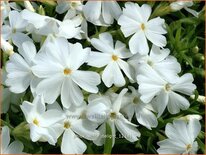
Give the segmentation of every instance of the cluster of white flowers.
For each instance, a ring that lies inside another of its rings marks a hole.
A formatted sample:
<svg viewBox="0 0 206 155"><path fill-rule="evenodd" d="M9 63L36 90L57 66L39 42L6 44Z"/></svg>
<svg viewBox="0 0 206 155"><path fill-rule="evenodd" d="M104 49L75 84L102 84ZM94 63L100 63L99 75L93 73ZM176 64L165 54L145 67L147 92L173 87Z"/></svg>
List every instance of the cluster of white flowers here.
<svg viewBox="0 0 206 155"><path fill-rule="evenodd" d="M93 143L99 146L105 144L106 125L110 126L112 133L112 144L115 145L115 137L117 130L122 134L124 138L131 142L137 141L141 135L136 124L131 121L135 117L139 124L149 129L157 127L158 123L158 118L165 112L166 107L169 113L176 114L189 108L190 104L185 95L191 96L196 87L193 83L193 76L189 73L180 76L181 67L176 58L170 55L170 50L165 47L167 43L165 35L167 32L165 26L165 20L159 17L150 19L152 8L146 4L140 6L136 3L130 2L126 2L122 9L116 1L89 1L84 4L80 1L59 1L55 9L58 14L66 13L62 21L49 16L41 15L35 12L35 2L25 1L25 9L23 10L3 0L1 9L2 13L2 29L1 44L2 50L10 55L9 59L6 65L6 78L4 83L12 93L19 94L27 91L31 91L34 99L32 103L28 101L24 101L20 107L30 128L30 137L33 142L47 142L52 145L56 145L58 138L61 138L61 152L64 154L79 154L84 153L87 147L82 138L93 141ZM159 146L158 153L196 153L198 146L195 140L201 128L200 124L197 119L192 117L187 123L185 120L174 120L173 124L169 123L166 127L166 134L169 138L158 143ZM88 34L88 23L99 26L108 27L116 21L119 25L122 32L125 38L131 36L128 45L118 40L114 40L113 36L108 32L100 33L97 38L91 38ZM14 153L13 149L7 150L8 139L3 146L3 153ZM92 45L85 48L78 40L82 40L85 39ZM99 92L100 84L108 88L107 92L103 93ZM8 135L8 130L5 126L3 129L3 141ZM15 142L20 147L15 153L19 153L23 149L21 143ZM76 38L76 43L71 43L68 39ZM118 88L118 93L114 92L112 88ZM18 52L14 51L14 46L17 46ZM36 44L40 45L40 49L37 50ZM13 146L14 141L9 147ZM138 85L135 89L134 85Z"/></svg>

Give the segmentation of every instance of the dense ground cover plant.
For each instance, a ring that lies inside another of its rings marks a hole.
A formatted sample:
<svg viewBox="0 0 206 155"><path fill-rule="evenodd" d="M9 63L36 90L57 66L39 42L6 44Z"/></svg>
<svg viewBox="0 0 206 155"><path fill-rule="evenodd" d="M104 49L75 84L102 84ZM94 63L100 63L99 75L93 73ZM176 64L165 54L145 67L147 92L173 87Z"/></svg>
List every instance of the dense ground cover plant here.
<svg viewBox="0 0 206 155"><path fill-rule="evenodd" d="M100 1L21 1L15 2L1 1L1 57L2 91L1 138L1 153L5 154L22 153L43 153L83 154L120 153L183 154L205 153L204 144L205 136L205 96L204 80L205 18L204 2L198 1L156 2L136 1L132 2Z"/></svg>

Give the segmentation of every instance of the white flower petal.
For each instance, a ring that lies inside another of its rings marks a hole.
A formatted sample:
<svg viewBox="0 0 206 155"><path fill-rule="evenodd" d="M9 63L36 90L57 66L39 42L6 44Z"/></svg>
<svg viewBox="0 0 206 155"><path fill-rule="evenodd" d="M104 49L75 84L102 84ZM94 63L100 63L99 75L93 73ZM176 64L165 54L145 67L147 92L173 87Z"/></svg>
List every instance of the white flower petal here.
<svg viewBox="0 0 206 155"><path fill-rule="evenodd" d="M123 71L130 80L134 80L135 78L134 72L135 72L132 67L133 66L131 66L127 63L124 61L120 59L119 61L118 59L118 64Z"/></svg>
<svg viewBox="0 0 206 155"><path fill-rule="evenodd" d="M188 95L192 95L194 90L196 89L196 86L192 83L194 80L192 74L188 73L185 74L178 79L177 80L175 85L173 87L172 85L172 90Z"/></svg>
<svg viewBox="0 0 206 155"><path fill-rule="evenodd" d="M129 47L132 54L140 53L141 55L146 54L149 52L149 47L147 41L147 40L143 31L139 31L133 35L129 41Z"/></svg>
<svg viewBox="0 0 206 155"><path fill-rule="evenodd" d="M91 40L91 44L98 50L104 53L108 53L112 54L114 50L113 39L111 35L112 34L107 33L103 33L99 35L99 39L94 38L92 39Z"/></svg>
<svg viewBox="0 0 206 155"><path fill-rule="evenodd" d="M119 94L115 100L113 104L113 109L112 107L113 111L114 111L118 113L121 107L123 95L124 96L128 90L127 88L124 88Z"/></svg>
<svg viewBox="0 0 206 155"><path fill-rule="evenodd" d="M21 48L23 43L27 41L33 42L33 41L30 37L23 33L17 32L16 33L12 35L12 40L13 44L17 46L19 48Z"/></svg>
<svg viewBox="0 0 206 155"><path fill-rule="evenodd" d="M112 24L114 22L114 18L112 16L110 11L110 7L111 3L110 5L111 2L103 2L102 5L102 16L106 24Z"/></svg>
<svg viewBox="0 0 206 155"><path fill-rule="evenodd" d="M171 114L176 114L180 112L180 109L184 110L188 109L190 105L187 99L178 94L174 92L170 92L169 95L168 110Z"/></svg>
<svg viewBox="0 0 206 155"><path fill-rule="evenodd" d="M84 5L83 10L84 15L88 21L92 22L98 20L98 18L100 17L101 11L101 7L102 3L101 1L97 2L99 1L95 2L93 1L89 1Z"/></svg>
<svg viewBox="0 0 206 155"><path fill-rule="evenodd" d="M128 123L129 121L124 118L125 117L120 117L120 118L115 120L115 124L117 128L120 132L125 138L126 139L131 142L134 142L138 140L138 137L140 137L140 132L133 126Z"/></svg>
<svg viewBox="0 0 206 155"><path fill-rule="evenodd" d="M167 44L166 37L160 34L158 34L155 32L153 32L148 29L145 33L146 36L148 40L152 42L154 44L159 47L163 47L167 45L165 44Z"/></svg>
<svg viewBox="0 0 206 155"><path fill-rule="evenodd" d="M68 129L70 130L65 130L64 134L63 135L61 146L61 152L64 154L80 154L84 153L87 147L82 140L75 135L72 130Z"/></svg>
<svg viewBox="0 0 206 155"><path fill-rule="evenodd" d="M164 29L165 20L159 17L149 20L147 24L146 25L147 27L150 31L151 32L158 34L166 34L167 32L165 28Z"/></svg>
<svg viewBox="0 0 206 155"><path fill-rule="evenodd" d="M141 11L142 13L141 14L144 21L145 22L147 22L151 14L152 10L151 6L147 4L143 4L141 7Z"/></svg>
<svg viewBox="0 0 206 155"><path fill-rule="evenodd" d="M5 125L2 129L1 140L1 148L2 150L6 150L9 145L10 141L10 132L8 127L6 126Z"/></svg>
<svg viewBox="0 0 206 155"><path fill-rule="evenodd" d="M91 121L85 120L80 119L78 120L74 123L72 125L72 130L79 135L88 140L94 140L99 136L99 132L96 130L97 126L94 122L89 122Z"/></svg>
<svg viewBox="0 0 206 155"><path fill-rule="evenodd" d="M72 104L76 106L79 106L83 104L83 95L79 87L70 79L65 79L63 84L62 86L61 95L61 99L62 103L65 108L69 108L71 105Z"/></svg>
<svg viewBox="0 0 206 155"><path fill-rule="evenodd" d="M60 93L63 81L63 76L56 75L47 79L42 80L39 84L36 89L36 93L39 94L43 94L44 98L46 103L52 104L56 100Z"/></svg>
<svg viewBox="0 0 206 155"><path fill-rule="evenodd" d="M144 107L144 109L143 107L140 111L139 109L138 112L136 110L136 118L139 123L151 130L151 127L157 127L158 123L156 116L149 110L148 109Z"/></svg>
<svg viewBox="0 0 206 155"><path fill-rule="evenodd" d="M15 141L13 142L9 145L7 149L6 154L25 154L22 152L24 147L22 143L19 141Z"/></svg>
<svg viewBox="0 0 206 155"><path fill-rule="evenodd" d="M81 71L79 70L72 73L71 77L72 75L72 80L83 89L87 91L93 93L97 93L98 91L98 89L97 84L98 86L101 82L99 74L91 71Z"/></svg>
<svg viewBox="0 0 206 155"><path fill-rule="evenodd" d="M100 67L104 67L105 66L111 61L112 61L112 58L110 54L97 52L91 52L88 60L88 65L100 68Z"/></svg>
<svg viewBox="0 0 206 155"><path fill-rule="evenodd" d="M98 129L99 133L100 133L97 139L93 141L95 145L96 144L98 146L102 146L105 142L106 129L106 125L104 122Z"/></svg>
<svg viewBox="0 0 206 155"><path fill-rule="evenodd" d="M88 58L91 51L91 50L92 49L88 48L83 49L82 45L80 43L76 43L74 44L70 44L69 47L70 52L69 55L69 64L72 70L75 70L79 68L82 64L86 62Z"/></svg>
<svg viewBox="0 0 206 155"><path fill-rule="evenodd" d="M32 65L32 62L34 58L36 55L36 48L34 44L32 43L34 42L25 41L27 42L23 42L22 45L22 50L19 50L19 52L24 58L28 64Z"/></svg>
<svg viewBox="0 0 206 155"><path fill-rule="evenodd" d="M160 117L164 111L167 105L168 105L169 95L169 94L164 92L164 90L163 90L157 95L159 96L157 96L152 100L152 104L154 108L158 113L158 116L156 117Z"/></svg>

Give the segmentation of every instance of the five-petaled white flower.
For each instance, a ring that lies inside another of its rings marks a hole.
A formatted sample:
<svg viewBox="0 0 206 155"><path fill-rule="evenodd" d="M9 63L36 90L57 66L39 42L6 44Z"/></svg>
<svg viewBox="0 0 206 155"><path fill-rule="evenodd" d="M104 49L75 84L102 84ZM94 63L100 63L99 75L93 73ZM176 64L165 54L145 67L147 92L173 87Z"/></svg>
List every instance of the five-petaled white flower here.
<svg viewBox="0 0 206 155"><path fill-rule="evenodd" d="M120 93L120 94L112 98L108 96L102 96L92 95L89 100L89 103L87 111L87 115L88 119L97 123L103 123L98 129L100 133L99 137L95 140L94 141L95 144L99 146L104 144L105 143L106 127L106 123L108 123L112 131L112 143L114 147L115 142L116 132L116 128L122 134L124 138L131 142L133 142L137 141L140 136L140 132L136 129L137 125L134 124L127 120L120 112L121 105L122 103L122 99L125 94L127 91L127 89L123 89Z"/></svg>
<svg viewBox="0 0 206 155"><path fill-rule="evenodd" d="M29 101L24 101L21 106L20 106L23 112L27 122L29 123L30 131L30 137L33 142L40 141L44 141L42 142L48 141L50 145L55 145L56 142L58 137L55 131L52 127L55 123L59 121L63 118L63 113L62 115L61 111L54 109L48 110L46 111L45 103L42 95L37 95L34 99L32 103L28 102Z"/></svg>
<svg viewBox="0 0 206 155"><path fill-rule="evenodd" d="M149 54L147 55L141 55L138 53L136 54L128 60L128 63L132 65L135 69L136 70L136 74L142 74L140 73L139 72L140 68L139 67L143 64L150 66L153 69L162 76L166 77L170 79L176 78L178 75L176 74L180 73L181 69L181 67L177 60L174 56L168 55L170 54L170 50L168 49L161 49L158 47L154 45L153 45Z"/></svg>
<svg viewBox="0 0 206 155"><path fill-rule="evenodd" d="M129 87L129 88L132 92L125 95L122 105L122 109L121 111L127 115L129 120L131 121L134 115L135 114L137 121L141 124L149 129L156 127L158 124L157 119L155 115L152 111L154 111L151 105L152 104L146 104L140 100L140 95L137 90L133 87Z"/></svg>
<svg viewBox="0 0 206 155"><path fill-rule="evenodd" d="M36 76L43 79L38 85L36 90L37 94L43 94L46 102L51 104L54 103L60 93L61 95L61 102L65 108L69 108L71 104L76 105L74 106L79 106L83 104L83 94L78 86L87 91L93 93L97 93L98 91L97 85L101 83L99 74L95 73L96 72L89 71L77 70L87 61L90 52L90 48L83 49L81 44L78 43L74 44L68 43L67 39L61 38L57 38L52 41L47 43L42 51L38 53L38 56L35 62L36 64L32 69Z"/></svg>
<svg viewBox="0 0 206 155"><path fill-rule="evenodd" d="M8 127L7 126L3 126L5 127L2 127L1 136L1 146L0 153L3 154L24 154L23 149L24 148L23 144L19 141L16 141L12 142L9 146L10 140L10 132Z"/></svg>
<svg viewBox="0 0 206 155"><path fill-rule="evenodd" d="M47 35L52 34L59 37L64 37L68 39L72 38L80 33L80 26L79 28L80 22L74 22L71 20L67 19L62 22L54 18L48 16L44 16L28 10L26 9L21 12L21 14L22 18L29 23L27 30L32 33L35 33L41 35ZM49 27L47 26L50 25Z"/></svg>
<svg viewBox="0 0 206 155"><path fill-rule="evenodd" d="M106 66L104 70L102 75L102 79L104 83L107 87L111 87L113 83L114 85L119 87L124 86L126 82L125 81L124 77L120 69L124 70L123 71L130 80L133 80L134 73L133 69L128 63L123 60L132 56L132 54L127 50L126 45L119 41L116 41L115 47L114 45L112 36L108 33L103 33L99 35L99 39L95 39L95 38L91 40L92 45L97 49L103 53L97 52L91 52L88 62L88 65L98 67L98 68Z"/></svg>
<svg viewBox="0 0 206 155"><path fill-rule="evenodd" d="M12 40L12 41L16 46L20 48L23 42L30 41L32 42L31 38L29 37L24 33L22 32L26 31L26 27L28 24L21 16L21 14L17 11L14 10L9 12L9 24L7 25L3 25L2 28L2 33L1 31L2 37L6 40Z"/></svg>
<svg viewBox="0 0 206 155"><path fill-rule="evenodd" d="M88 140L94 140L99 136L99 132L95 129L99 126L95 123L90 121L86 118L86 114L85 114L87 107L85 101L81 107L76 107L72 106L68 109L64 109L62 110L60 106L58 104L54 105L56 104L48 105L52 108L49 109L56 109L60 110L63 115L63 119L58 122L53 127L55 130L58 137L62 135L63 133L61 144L61 152L65 154L81 154L85 152L87 147L85 143L81 140L81 137Z"/></svg>
<svg viewBox="0 0 206 155"><path fill-rule="evenodd" d="M198 120L196 119L192 119L188 122L181 120L174 120L173 123L174 124L168 123L166 126L165 132L168 138L169 139L166 139L157 143L160 147L157 151L160 154L194 154L196 153L198 149L198 145L196 141L195 140L197 137L201 129L201 126Z"/></svg>
<svg viewBox="0 0 206 155"><path fill-rule="evenodd" d="M182 9L184 9L190 13L194 16L198 18L200 12L198 12L194 10L189 8L190 7L194 5L192 4L194 4L192 0L185 1L181 0L176 0L178 1L172 2L170 5L170 9L171 7L172 11L178 11Z"/></svg>
<svg viewBox="0 0 206 155"><path fill-rule="evenodd" d="M21 93L25 91L30 86L32 93L35 93L35 89L37 84L38 84L39 79L33 74L31 68L33 65L33 61L36 55L36 48L34 44L32 42L28 41L22 44L22 48L19 48L19 54L15 53L11 55L9 60L7 64L6 63L7 78L5 82L7 86L9 86L11 92L17 93Z"/></svg>
<svg viewBox="0 0 206 155"><path fill-rule="evenodd" d="M188 109L190 105L187 99L177 93L181 93L187 95L191 95L196 88L196 86L192 83L194 79L193 78L192 74L188 73L181 76L173 79L169 79L161 76L150 67L146 65L142 65L140 68L140 73L142 73L137 76L137 81L139 85L139 92L141 95L140 99L144 102L148 104L151 100L154 108L158 113L158 116L162 116L161 115L164 111L167 105L167 107L169 112L173 114L179 113L180 109L184 110Z"/></svg>
<svg viewBox="0 0 206 155"><path fill-rule="evenodd" d="M167 33L167 32L164 27L164 25L165 21L159 17L149 20L150 15L152 10L150 6L146 4L144 4L140 7L137 3L136 3L129 2L125 3L125 8L123 9L123 13L119 18L118 23L121 27L121 29L125 37L127 37L133 35L130 40L129 42L129 46L132 53L135 54L135 53L146 54L149 52L149 48L148 44L147 39L157 46L162 47L166 46L166 38L162 35Z"/></svg>

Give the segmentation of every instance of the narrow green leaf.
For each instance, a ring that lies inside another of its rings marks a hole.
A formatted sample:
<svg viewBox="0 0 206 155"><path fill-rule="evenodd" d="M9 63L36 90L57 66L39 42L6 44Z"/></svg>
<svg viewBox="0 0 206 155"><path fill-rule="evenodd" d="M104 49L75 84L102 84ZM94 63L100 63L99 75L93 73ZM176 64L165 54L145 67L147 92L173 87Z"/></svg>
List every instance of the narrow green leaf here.
<svg viewBox="0 0 206 155"><path fill-rule="evenodd" d="M107 122L106 125L106 137L104 147L104 154L111 154L112 146L112 131L110 126Z"/></svg>

